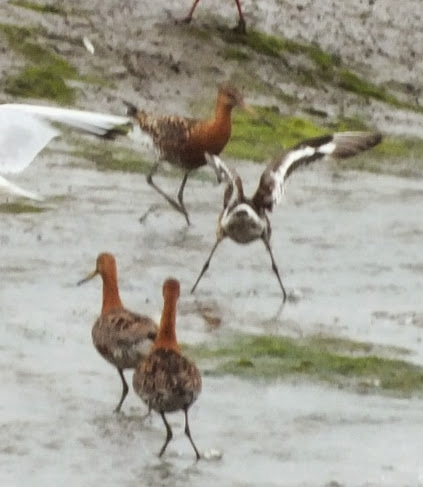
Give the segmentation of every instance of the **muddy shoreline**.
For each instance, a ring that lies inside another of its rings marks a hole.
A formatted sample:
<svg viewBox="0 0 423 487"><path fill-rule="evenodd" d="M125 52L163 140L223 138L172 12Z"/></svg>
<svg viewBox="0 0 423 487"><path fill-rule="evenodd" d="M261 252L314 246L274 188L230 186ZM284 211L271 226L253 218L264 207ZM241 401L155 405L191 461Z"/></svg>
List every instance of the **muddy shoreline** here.
<svg viewBox="0 0 423 487"><path fill-rule="evenodd" d="M0 484L10 486L80 485L89 486L216 486L386 486L405 487L422 483L420 449L423 426L422 394L419 388L407 393L379 391L377 381L366 375L361 388L296 374L256 377L218 368L223 359L201 358L201 347L223 347L238 336L325 337L352 348L351 356L371 355L423 366L421 339L423 309L421 304L423 267L421 250L423 193L420 178L359 171L323 163L299 173L289 181L283 203L272 215L272 248L291 299L278 315L282 295L261 242L243 247L224 241L194 296L188 293L215 239L216 220L221 209L222 187L216 186L207 168L188 183L185 201L194 223L188 228L146 183L144 174L121 171L100 165L81 151L82 141L68 134L50 145L27 170L12 179L18 184L44 194L46 201L26 209L2 207L0 226L1 274L0 376L5 395L0 407L3 442L0 451ZM177 2L96 1L54 1L58 9L73 9L66 15L41 14L6 2L0 2L1 21L20 26L39 25L37 42L63 56L92 81L75 79L69 83L77 88L75 106L122 114L121 98L129 98L154 111L207 116L213 104L217 82L231 78L244 84L251 103L278 107L282 113L305 116L307 108L322 109L335 120L343 109L347 116L359 116L383 132L421 136L422 116L417 109L421 102L423 45L419 0L399 3L386 0L357 4L306 1L244 0L247 20L251 28L305 42L314 42L340 56L347 67L392 89L398 97L418 107L413 111L348 93L320 80L316 86L298 84L297 69L311 66L309 58L287 54L275 58L263 57L248 46L226 43L223 32L237 21L233 1L201 2L192 27L173 26L172 18L183 15L188 7ZM101 283L94 280L81 289L75 285L92 267L101 250L116 254L122 300L127 307L159 319L162 304L161 285L168 275L180 279L182 288L177 325L179 341L196 350L204 381L203 392L191 413L191 431L202 453L214 448L223 453L222 460L193 462L190 447L183 436L183 416L169 416L176 435L163 461L156 456L164 435L160 417L140 424L145 408L131 389L121 415L111 413L119 387L116 372L94 351L89 331L101 308ZM249 160L233 159L249 194L254 190L263 167ZM25 58L3 45L0 68L4 78L25 64ZM174 192L179 182L173 173L157 176L165 191ZM250 368L260 366L258 357L234 355L228 359ZM137 219L153 204L159 204L160 210L141 225ZM88 36L96 48L94 57L81 44L82 37ZM239 51L249 56L247 63L222 56L240 56ZM2 90L1 101L17 101ZM137 150L135 142L127 141L124 149ZM411 166L417 162L411 158L400 161ZM281 93L293 95L290 103Z"/></svg>

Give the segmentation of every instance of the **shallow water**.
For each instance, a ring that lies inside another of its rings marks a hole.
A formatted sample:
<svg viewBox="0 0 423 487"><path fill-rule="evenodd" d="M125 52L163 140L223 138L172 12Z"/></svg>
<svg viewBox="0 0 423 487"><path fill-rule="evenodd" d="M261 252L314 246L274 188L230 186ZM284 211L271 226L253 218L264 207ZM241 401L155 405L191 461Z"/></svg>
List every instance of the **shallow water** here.
<svg viewBox="0 0 423 487"><path fill-rule="evenodd" d="M2 443L0 450L0 485L132 485L313 486L317 485L394 486L422 485L423 477L420 455L423 426L423 404L420 398L401 399L371 395L365 396L313 384L289 381L264 384L227 377L204 377L203 393L191 411L191 430L201 452L214 448L223 452L222 460L194 462L193 452L183 433L183 416L171 415L175 437L162 461L156 457L165 435L159 416L141 423L146 409L131 390L120 417L111 413L121 391L117 373L93 349L89 329L100 311L101 287L100 279L78 288L75 283L93 269L99 251L112 251L117 257L122 299L127 307L159 318L162 303L161 284L169 274L181 279L182 290L177 327L179 340L188 343L213 342L234 331L295 335L321 332L370 342L404 347L412 351L408 359L423 364L420 339L423 322L421 241L423 233L421 181L352 171L334 172L332 166L321 164L297 174L290 180L283 203L272 215L274 253L287 291L297 299L288 302L276 320L282 296L262 243L241 247L229 241L222 243L194 296L188 294L214 242L216 219L221 207L222 187L199 181L189 181L185 199L194 225L186 229L183 219L164 204L140 175L98 171L84 160L72 167L54 153L42 156L21 175L12 179L19 184L46 195L44 214L1 214L0 230L2 287L0 300L2 310L0 368L3 398L0 404ZM237 162L248 195L255 189L261 166ZM138 217L153 203L160 203L160 211L139 225ZM157 182L170 191L175 190L179 181L158 177Z"/></svg>

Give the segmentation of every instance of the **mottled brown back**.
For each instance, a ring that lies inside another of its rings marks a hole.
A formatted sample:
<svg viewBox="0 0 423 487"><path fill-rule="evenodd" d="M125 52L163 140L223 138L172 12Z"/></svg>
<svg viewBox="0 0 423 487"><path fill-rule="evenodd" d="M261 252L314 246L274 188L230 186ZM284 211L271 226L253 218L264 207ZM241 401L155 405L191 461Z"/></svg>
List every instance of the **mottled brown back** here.
<svg viewBox="0 0 423 487"><path fill-rule="evenodd" d="M150 408L158 412L170 412L188 408L197 398L201 391L202 383L200 374L196 366L187 359L178 353L172 350L161 348L151 353L143 363L136 368L133 378L133 385L136 392Z"/></svg>
<svg viewBox="0 0 423 487"><path fill-rule="evenodd" d="M151 318L123 309L113 310L99 317L95 323L92 330L92 336L93 342L97 350L104 358L117 367L122 369L127 368L135 368L140 361L147 356L156 337L157 333L157 325Z"/></svg>
<svg viewBox="0 0 423 487"><path fill-rule="evenodd" d="M158 149L162 158L168 161L183 165L193 158L197 159L201 156L198 166L205 163L203 154L193 154L194 150L192 138L193 129L201 122L195 119L176 116L155 116L144 111L138 110L136 117L141 129L149 134L152 138L154 143Z"/></svg>

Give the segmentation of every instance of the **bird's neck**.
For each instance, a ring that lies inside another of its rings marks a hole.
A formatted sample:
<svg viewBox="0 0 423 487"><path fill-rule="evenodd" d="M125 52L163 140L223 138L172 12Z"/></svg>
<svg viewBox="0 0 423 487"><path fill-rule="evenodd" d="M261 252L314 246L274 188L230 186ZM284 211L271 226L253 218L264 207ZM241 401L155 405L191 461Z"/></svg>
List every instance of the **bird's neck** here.
<svg viewBox="0 0 423 487"><path fill-rule="evenodd" d="M117 276L105 275L103 278L103 295L102 314L105 314L112 310L124 308L120 299L117 280Z"/></svg>
<svg viewBox="0 0 423 487"><path fill-rule="evenodd" d="M176 318L176 297L169 297L165 299L159 330L156 339L154 343L154 349L162 348L174 350L174 351L179 353L179 347L177 343L175 328Z"/></svg>
<svg viewBox="0 0 423 487"><path fill-rule="evenodd" d="M214 126L219 129L220 132L226 132L229 139L231 131L231 121L232 107L229 106L223 103L218 102L216 106L215 115L213 122Z"/></svg>

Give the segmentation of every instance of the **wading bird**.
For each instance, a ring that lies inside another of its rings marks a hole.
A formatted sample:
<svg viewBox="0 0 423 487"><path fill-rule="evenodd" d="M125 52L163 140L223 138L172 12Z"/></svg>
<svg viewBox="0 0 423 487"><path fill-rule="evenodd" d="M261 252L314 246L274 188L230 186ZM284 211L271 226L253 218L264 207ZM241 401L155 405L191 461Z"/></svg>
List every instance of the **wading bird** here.
<svg viewBox="0 0 423 487"><path fill-rule="evenodd" d="M272 211L274 206L280 202L284 189L285 180L297 169L327 156L336 159L348 158L373 147L381 142L382 137L379 133L361 132L341 132L304 141L284 153L268 165L262 174L257 190L252 198L248 198L244 195L242 182L236 171L229 169L219 157L207 154L206 157L209 165L213 167L219 180L225 180L227 184L224 195L224 208L218 220L217 239L191 291L193 293L203 275L208 268L213 254L222 240L227 237L240 244L246 244L258 239L262 240L271 258L272 269L277 278L283 294L283 301L286 301L286 293L270 246L271 226L267 213Z"/></svg>
<svg viewBox="0 0 423 487"><path fill-rule="evenodd" d="M206 164L205 151L216 156L224 149L231 135L231 110L237 106L245 108L243 97L239 90L230 84L224 84L219 87L214 116L208 120L200 120L176 116L157 116L138 109L134 105L128 104L128 115L134 117L143 132L151 136L153 143L159 154L159 158L147 177L147 182L173 206L176 210L184 215L188 226L190 222L183 200L183 194L186 182L191 172ZM169 196L155 184L152 178L162 161L166 161L184 170L184 176L178 192L178 202Z"/></svg>
<svg viewBox="0 0 423 487"><path fill-rule="evenodd" d="M237 25L234 30L239 33L246 34L246 25L243 13L241 7L240 0L235 0L235 1L239 16L239 20ZM194 0L194 2L187 16L180 20L180 22L189 23L191 22L194 11L196 8L200 0Z"/></svg>
<svg viewBox="0 0 423 487"><path fill-rule="evenodd" d="M200 456L191 436L188 419L188 410L200 394L202 385L200 373L196 366L182 355L177 342L175 329L176 313L176 306L180 293L180 283L175 279L167 279L163 286L164 305L159 329L156 340L149 355L144 362L140 362L134 373L133 380L134 389L144 402L152 409L160 414L166 428L166 439L159 453L159 457L162 456L173 436L172 430L164 414L168 413L183 410L185 415L185 433L194 449L197 461Z"/></svg>
<svg viewBox="0 0 423 487"><path fill-rule="evenodd" d="M157 331L157 325L151 318L134 313L124 308L119 295L116 262L114 256L109 253L100 253L97 259L95 270L77 284L81 285L99 274L103 282L103 300L100 318L96 320L92 329L92 337L95 348L106 360L116 367L122 382L122 393L121 398L114 411L119 412L128 392L128 386L123 373L124 369L135 368L147 356L156 337Z"/></svg>
<svg viewBox="0 0 423 487"><path fill-rule="evenodd" d="M110 138L131 133L134 123L141 128L142 143L155 148L159 158L147 176L147 182L179 212L183 214L189 225L189 218L183 200L184 188L190 173L194 170L206 164L204 152L217 155L223 150L231 135L231 110L237 106L245 108L243 97L237 88L228 84L219 86L214 117L208 120L200 120L177 116L161 116L145 112L128 103L128 117L124 117L70 109L32 105L10 104L0 105L0 115L3 113L4 123L0 123L0 141L13 140L13 146L9 145L5 150L9 155L10 167L26 167L36 155L58 132L48 126L47 121L63 124L101 137ZM163 160L182 169L184 176L178 192L178 201L174 200L154 183L153 177ZM25 146L24 139L39 140L36 151L18 150ZM27 123L24 130L19 130L19 116L24 120L32 116L33 124ZM16 124L10 127L6 117L12 116L16 119Z"/></svg>

